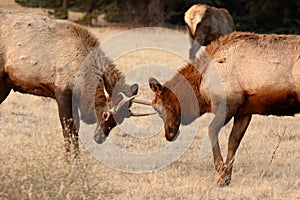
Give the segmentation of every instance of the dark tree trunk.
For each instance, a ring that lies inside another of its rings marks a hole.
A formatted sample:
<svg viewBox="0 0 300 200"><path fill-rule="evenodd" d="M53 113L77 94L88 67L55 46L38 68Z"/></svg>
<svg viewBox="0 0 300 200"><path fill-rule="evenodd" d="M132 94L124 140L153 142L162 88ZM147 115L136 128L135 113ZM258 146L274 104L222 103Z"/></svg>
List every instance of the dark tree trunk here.
<svg viewBox="0 0 300 200"><path fill-rule="evenodd" d="M63 0L63 9L68 10L68 4L69 0Z"/></svg>
<svg viewBox="0 0 300 200"><path fill-rule="evenodd" d="M89 4L89 6L86 13L89 14L87 13L92 13L92 12L95 8L96 7L99 0L91 0ZM102 2L105 0L100 0Z"/></svg>

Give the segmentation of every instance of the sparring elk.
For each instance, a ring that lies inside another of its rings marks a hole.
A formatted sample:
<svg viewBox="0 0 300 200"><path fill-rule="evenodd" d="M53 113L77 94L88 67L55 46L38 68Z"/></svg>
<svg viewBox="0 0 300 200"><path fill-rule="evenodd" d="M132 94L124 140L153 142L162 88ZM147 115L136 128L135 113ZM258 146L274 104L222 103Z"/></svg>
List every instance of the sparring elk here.
<svg viewBox="0 0 300 200"><path fill-rule="evenodd" d="M79 148L78 139L79 117L85 122L90 124L97 122L98 126L94 136L96 142L101 143L109 133L111 129L126 118L137 114L131 113L130 108L138 91L138 85L134 84L130 86L125 83L125 79L123 75L105 55L102 51L98 40L83 27L71 22L59 20L54 20L48 17L34 14L28 14L0 12L0 104L4 101L9 94L11 90L55 99L57 103L60 121L62 126L66 152L70 153L70 144L73 143L76 156Z"/></svg>
<svg viewBox="0 0 300 200"><path fill-rule="evenodd" d="M206 51L203 51L195 61L187 65L183 68L171 79L162 85L159 81L153 78L149 78L149 86L155 94L155 99L151 102L153 107L164 121L165 136L168 141L172 141L176 139L180 124L187 125L203 114L209 112L216 114L208 127L208 133L211 143L215 168L220 176L218 183L221 186L228 185L231 180L234 159L238 148L249 124L253 114L265 115L288 116L292 116L300 112L300 36L296 35L255 34L249 33L233 32L218 39L206 47ZM229 136L227 157L224 163L221 153L218 141L218 136L220 129L232 119L233 118L233 126Z"/></svg>

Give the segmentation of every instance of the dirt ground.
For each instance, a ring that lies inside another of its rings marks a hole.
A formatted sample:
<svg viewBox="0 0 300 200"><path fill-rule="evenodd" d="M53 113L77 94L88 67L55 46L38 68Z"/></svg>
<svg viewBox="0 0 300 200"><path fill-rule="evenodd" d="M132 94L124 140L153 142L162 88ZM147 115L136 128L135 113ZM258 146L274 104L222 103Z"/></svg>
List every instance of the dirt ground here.
<svg viewBox="0 0 300 200"><path fill-rule="evenodd" d="M221 188L217 187L216 183L218 176L214 169L211 152L203 156L199 154L205 137L210 116L206 115L196 120L197 130L188 130L196 133L193 142L185 152L175 161L161 169L149 172L135 173L125 172L111 167L101 162L87 150L83 144L80 145L80 159L65 163L64 154L63 138L58 116L57 106L54 100L13 92L0 106L0 199L171 199L293 199L300 199L300 151L299 116L293 117L270 117L254 116L238 151L233 172L232 183L227 187ZM114 61L123 73L128 73L148 64L158 63L176 71L187 62L180 57L164 50L143 49L127 53ZM155 151L168 144L165 140L163 131L158 131L155 135L145 139L133 137L125 134L121 127L116 127L111 133L108 140L116 146L128 152ZM106 27L87 27L102 42L127 30L126 28ZM36 12L42 14L47 14L47 10L39 9L23 8L14 3L13 0L0 0L0 10L18 12ZM228 123L222 130L220 137L221 148L225 157L227 148L226 144L232 123ZM146 82L141 81L139 93L139 97L150 100L153 96ZM149 118L134 119L138 126L149 124ZM82 15L77 13L72 13L70 18L74 20ZM140 76L148 76L148 71L139 71ZM172 77L168 73L165 78Z"/></svg>

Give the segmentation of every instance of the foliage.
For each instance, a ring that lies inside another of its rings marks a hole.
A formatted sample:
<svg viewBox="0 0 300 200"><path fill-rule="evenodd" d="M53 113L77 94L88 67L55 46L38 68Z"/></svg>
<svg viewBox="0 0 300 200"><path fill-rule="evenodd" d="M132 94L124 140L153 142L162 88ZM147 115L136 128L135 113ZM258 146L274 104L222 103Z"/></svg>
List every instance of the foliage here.
<svg viewBox="0 0 300 200"><path fill-rule="evenodd" d="M159 1L159 4L163 13L164 21L163 19L164 24L180 25L184 25L183 17L186 10L188 10L191 5L198 3L206 4L217 7L225 7L231 14L235 22L237 30L261 33L283 33L287 34L291 33L296 34L300 34L300 4L299 0L292 0L288 1L278 0L267 0L263 1L259 0L240 0L236 1L226 0L189 0L185 1L177 0L163 0ZM156 23L155 21L151 21L151 15L154 13L149 9L149 5L157 0L142 1L137 5L136 1L114 0L111 4L107 6L105 11L107 18L107 20L117 22L125 22Z"/></svg>
<svg viewBox="0 0 300 200"><path fill-rule="evenodd" d="M281 0L234 0L236 1L228 0L148 0L90 0L86 1L80 0L69 0L69 10L85 12L87 13L83 21L91 22L90 18L96 18L98 14L105 14L107 22L127 23L146 26L147 25L170 25L183 26L184 22L183 18L185 11L194 4L199 3L206 4L217 7L224 7L230 12L236 25L237 30L261 33L289 33L300 34L300 0L291 0L287 1ZM48 7L57 8L62 6L62 0L46 0L42 1L34 0L14 0L23 6L40 7Z"/></svg>
<svg viewBox="0 0 300 200"><path fill-rule="evenodd" d="M60 0L42 0L44 1L36 0L16 0L14 1L22 6L27 7L35 7L52 8L57 8L62 6L62 1Z"/></svg>
<svg viewBox="0 0 300 200"><path fill-rule="evenodd" d="M233 17L238 24L237 28L241 30L252 31L260 33L283 33L287 34L289 33L300 34L300 20L299 16L300 12L300 5L299 1L295 0L288 1L276 0L268 0L262 1L256 0L252 0L244 4L244 15L240 14Z"/></svg>
<svg viewBox="0 0 300 200"><path fill-rule="evenodd" d="M54 18L61 19L68 19L68 10L64 8L56 8L55 10L54 8L54 13L52 14L56 17Z"/></svg>
<svg viewBox="0 0 300 200"><path fill-rule="evenodd" d="M82 17L83 18L79 20L78 23L86 25L92 26L92 21L95 20L96 22L99 14L100 13L96 10L94 10L90 13L88 13Z"/></svg>

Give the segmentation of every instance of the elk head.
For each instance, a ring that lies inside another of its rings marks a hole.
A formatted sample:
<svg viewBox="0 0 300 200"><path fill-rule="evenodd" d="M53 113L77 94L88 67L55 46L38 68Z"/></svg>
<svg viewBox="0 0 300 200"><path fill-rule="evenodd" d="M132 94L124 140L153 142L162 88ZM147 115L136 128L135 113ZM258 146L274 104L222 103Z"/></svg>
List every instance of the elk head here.
<svg viewBox="0 0 300 200"><path fill-rule="evenodd" d="M116 125L122 123L124 119L133 116L145 116L150 114L138 114L131 112L130 108L133 102L142 103L142 104L151 105L150 103L134 99L138 92L138 84L129 85L125 83L125 78L122 74L114 65L109 65L103 74L98 68L82 67L80 71L77 74L76 81L74 85L72 102L75 111L77 107L81 114L77 118L75 114L76 121L79 122L79 117L84 123L91 124L97 123L97 127L94 134L94 140L98 143L103 143L110 132Z"/></svg>
<svg viewBox="0 0 300 200"><path fill-rule="evenodd" d="M136 100L135 98L138 91L138 84L133 84L129 89L129 91L120 92L115 95L113 94L111 99L108 95L106 98L105 105L101 105L99 106L95 105L96 113L98 124L94 137L94 140L98 143L103 143L113 127L123 122L125 118L128 118L132 116L135 117L145 116L154 114L156 113L133 113L130 109L133 103L137 103L146 105L150 106L152 104L142 100Z"/></svg>
<svg viewBox="0 0 300 200"><path fill-rule="evenodd" d="M176 96L170 89L165 86L161 85L156 79L150 77L149 81L149 85L151 89L155 94L155 98L152 102L152 106L162 119L164 122L165 136L168 141L172 141L175 140L179 133L179 127L181 123L181 111L179 102Z"/></svg>
<svg viewBox="0 0 300 200"><path fill-rule="evenodd" d="M125 88L126 90L119 93L112 91L113 89L103 85L98 85L97 91L104 91L104 93L96 92L95 101L95 106L96 116L98 124L97 128L95 132L94 139L97 143L103 143L110 132L116 125L122 123L125 118L129 118L131 113L130 108L132 104L132 100L133 100L138 91L138 84L134 84L129 87L122 87L123 91ZM102 96L97 96L97 94L102 94ZM117 92L117 87L116 90Z"/></svg>

